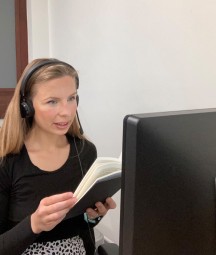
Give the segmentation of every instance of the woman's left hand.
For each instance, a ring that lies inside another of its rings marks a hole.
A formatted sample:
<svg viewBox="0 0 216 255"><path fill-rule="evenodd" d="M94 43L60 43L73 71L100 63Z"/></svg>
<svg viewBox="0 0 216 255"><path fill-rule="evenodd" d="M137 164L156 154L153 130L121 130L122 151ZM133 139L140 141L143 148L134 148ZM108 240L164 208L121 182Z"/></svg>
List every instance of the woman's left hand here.
<svg viewBox="0 0 216 255"><path fill-rule="evenodd" d="M95 204L96 208L94 209L90 208L86 209L88 210L86 211L89 219L94 219L96 218L105 216L109 209L114 209L116 208L116 204L114 200L112 198L108 197L105 202L104 205L102 202L98 202Z"/></svg>

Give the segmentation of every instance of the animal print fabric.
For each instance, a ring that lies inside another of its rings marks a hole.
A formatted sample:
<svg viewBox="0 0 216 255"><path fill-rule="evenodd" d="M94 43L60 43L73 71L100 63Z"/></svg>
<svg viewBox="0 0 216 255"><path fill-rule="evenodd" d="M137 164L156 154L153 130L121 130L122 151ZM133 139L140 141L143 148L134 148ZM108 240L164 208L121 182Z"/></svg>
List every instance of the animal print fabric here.
<svg viewBox="0 0 216 255"><path fill-rule="evenodd" d="M50 242L38 243L34 243L27 248L22 255L86 255L86 252L84 247L83 240L78 236L75 237L61 240L59 240Z"/></svg>

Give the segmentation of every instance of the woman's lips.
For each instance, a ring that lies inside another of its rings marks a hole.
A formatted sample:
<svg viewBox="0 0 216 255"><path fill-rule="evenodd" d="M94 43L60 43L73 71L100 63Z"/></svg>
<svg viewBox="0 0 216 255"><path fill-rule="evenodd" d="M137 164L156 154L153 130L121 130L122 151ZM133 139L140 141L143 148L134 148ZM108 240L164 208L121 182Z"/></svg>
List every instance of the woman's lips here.
<svg viewBox="0 0 216 255"><path fill-rule="evenodd" d="M59 123L54 123L57 128L63 129L68 127L68 122L57 122Z"/></svg>

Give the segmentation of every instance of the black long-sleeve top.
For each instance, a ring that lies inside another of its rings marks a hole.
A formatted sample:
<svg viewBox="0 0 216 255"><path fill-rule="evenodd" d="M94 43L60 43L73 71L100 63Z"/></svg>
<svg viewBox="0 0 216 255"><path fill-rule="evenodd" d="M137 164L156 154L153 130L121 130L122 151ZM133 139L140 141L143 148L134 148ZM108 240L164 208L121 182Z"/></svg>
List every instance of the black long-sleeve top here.
<svg viewBox="0 0 216 255"><path fill-rule="evenodd" d="M89 226L82 215L62 221L53 230L39 234L33 234L30 223L30 216L37 208L41 199L48 196L64 192L70 191L74 192L82 178L96 158L97 154L95 146L90 141L77 139L67 136L70 146L70 151L68 159L62 167L52 172L44 171L33 165L29 157L25 145L19 154L12 155L8 155L0 166L0 254L9 255L20 255L28 246L34 242L42 242L58 240L79 235L83 240L88 255L94 254L94 236L92 228L94 225ZM74 144L76 141L77 151Z"/></svg>

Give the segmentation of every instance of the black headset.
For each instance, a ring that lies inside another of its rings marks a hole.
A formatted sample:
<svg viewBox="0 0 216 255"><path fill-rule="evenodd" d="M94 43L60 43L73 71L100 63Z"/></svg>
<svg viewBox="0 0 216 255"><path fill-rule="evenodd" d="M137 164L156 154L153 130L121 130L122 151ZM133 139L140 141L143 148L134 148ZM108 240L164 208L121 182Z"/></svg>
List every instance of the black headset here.
<svg viewBox="0 0 216 255"><path fill-rule="evenodd" d="M26 118L33 117L35 112L32 101L27 95L26 97L26 88L29 80L34 73L41 68L47 65L54 65L61 64L66 65L73 69L74 69L72 66L65 62L55 59L49 59L35 64L27 70L22 80L20 90L20 110L21 116L22 118ZM80 122L78 112L76 113L79 124L80 128L80 133L82 134L84 133ZM76 77L76 87L78 90L79 86L79 79L77 75ZM78 95L76 96L77 106L79 103L79 96Z"/></svg>

